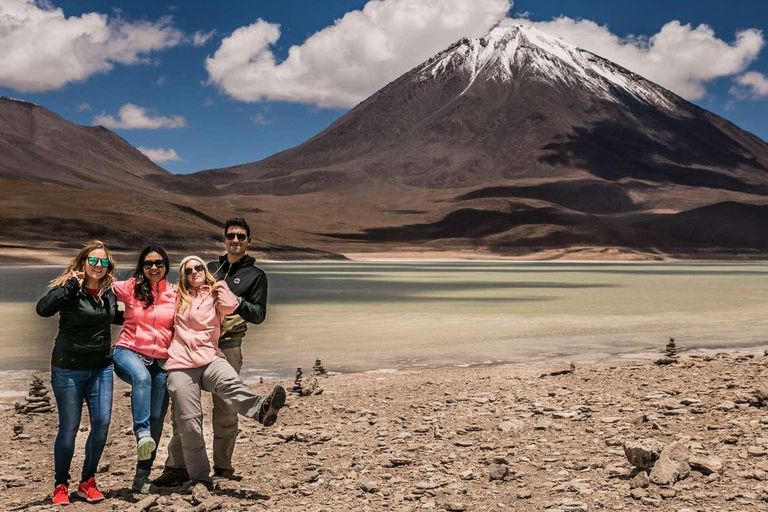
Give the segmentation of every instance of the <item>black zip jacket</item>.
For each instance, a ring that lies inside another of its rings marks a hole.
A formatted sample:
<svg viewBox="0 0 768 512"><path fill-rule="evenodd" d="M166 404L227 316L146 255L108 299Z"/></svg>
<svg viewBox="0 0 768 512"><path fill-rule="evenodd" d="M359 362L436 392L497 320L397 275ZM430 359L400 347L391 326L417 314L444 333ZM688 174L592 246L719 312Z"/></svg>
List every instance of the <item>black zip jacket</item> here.
<svg viewBox="0 0 768 512"><path fill-rule="evenodd" d="M118 310L114 293L109 288L102 296L102 303L95 297L81 289L76 278L72 277L62 285L52 288L36 305L36 313L43 317L50 317L59 312L59 327L54 345L51 362L56 367L75 370L94 370L104 368L112 362L111 351L111 331L109 326L113 323L122 324L123 312Z"/></svg>
<svg viewBox="0 0 768 512"><path fill-rule="evenodd" d="M240 304L232 315L227 316L222 327L219 343L219 348L226 348L240 346L247 331L247 322L255 324L261 324L266 319L268 286L266 274L255 265L255 259L247 254L231 265L225 255L220 257L218 261L208 262L207 267L218 281L224 280L234 294L240 298Z"/></svg>

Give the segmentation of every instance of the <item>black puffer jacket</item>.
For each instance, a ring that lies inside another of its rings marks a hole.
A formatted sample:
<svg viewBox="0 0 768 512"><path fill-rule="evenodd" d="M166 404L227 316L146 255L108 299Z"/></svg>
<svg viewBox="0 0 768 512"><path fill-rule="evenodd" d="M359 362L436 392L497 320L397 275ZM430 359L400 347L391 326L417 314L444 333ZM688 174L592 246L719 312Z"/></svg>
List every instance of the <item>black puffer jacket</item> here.
<svg viewBox="0 0 768 512"><path fill-rule="evenodd" d="M222 327L219 343L219 348L226 348L240 345L247 331L247 322L255 324L261 324L266 319L268 286L266 274L255 265L256 260L247 254L231 265L225 255L220 257L218 261L208 262L207 267L217 280L224 280L232 292L241 299L240 304L234 314L227 316Z"/></svg>
<svg viewBox="0 0 768 512"><path fill-rule="evenodd" d="M114 293L109 289L102 296L101 304L96 297L80 289L77 278L72 277L62 285L52 288L36 305L36 313L43 317L50 317L59 312L59 328L54 345L51 364L60 368L76 370L93 370L103 368L111 363L111 335L110 324L115 323L122 324L123 312L119 311Z"/></svg>

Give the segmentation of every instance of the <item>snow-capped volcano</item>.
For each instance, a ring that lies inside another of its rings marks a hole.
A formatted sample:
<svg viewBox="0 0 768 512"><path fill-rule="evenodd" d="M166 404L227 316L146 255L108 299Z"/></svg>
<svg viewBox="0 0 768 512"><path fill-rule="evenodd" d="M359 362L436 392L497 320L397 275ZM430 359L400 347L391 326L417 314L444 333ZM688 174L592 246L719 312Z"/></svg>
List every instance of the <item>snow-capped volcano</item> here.
<svg viewBox="0 0 768 512"><path fill-rule="evenodd" d="M727 238L730 223L759 226L752 205L768 203L768 143L619 65L528 26L497 27L481 39L463 39L391 82L307 142L259 162L178 177L157 177L160 186L192 193L238 196L231 201L268 211L261 220L299 230L289 219L298 219L312 243L329 239L370 243L429 244L433 246L503 248L525 246L611 245L667 247L695 243L727 247L745 243L768 248L768 235L756 227L746 241ZM662 212L696 210L676 224L674 236L653 219ZM722 227L714 237L686 227L699 222ZM724 201L746 203L744 207L708 208Z"/></svg>
<svg viewBox="0 0 768 512"><path fill-rule="evenodd" d="M476 39L462 39L423 65L419 73L422 80L429 80L444 74L460 69L470 75L470 87L478 77L506 82L510 82L521 76L544 81L558 81L565 85L586 87L594 94L611 101L621 102L626 94L653 105L673 109L676 102L669 92L657 85L605 59L527 25L515 25L495 28L486 36Z"/></svg>

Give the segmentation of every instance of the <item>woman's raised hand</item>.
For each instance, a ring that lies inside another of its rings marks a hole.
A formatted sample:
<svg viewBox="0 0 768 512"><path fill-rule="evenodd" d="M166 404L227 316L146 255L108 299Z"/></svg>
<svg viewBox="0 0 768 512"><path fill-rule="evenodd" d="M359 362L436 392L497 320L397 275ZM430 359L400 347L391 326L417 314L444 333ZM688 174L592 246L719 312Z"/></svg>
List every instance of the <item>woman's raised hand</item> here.
<svg viewBox="0 0 768 512"><path fill-rule="evenodd" d="M81 287L85 278L85 273L82 271L73 271L70 277L75 277L78 281L78 285Z"/></svg>

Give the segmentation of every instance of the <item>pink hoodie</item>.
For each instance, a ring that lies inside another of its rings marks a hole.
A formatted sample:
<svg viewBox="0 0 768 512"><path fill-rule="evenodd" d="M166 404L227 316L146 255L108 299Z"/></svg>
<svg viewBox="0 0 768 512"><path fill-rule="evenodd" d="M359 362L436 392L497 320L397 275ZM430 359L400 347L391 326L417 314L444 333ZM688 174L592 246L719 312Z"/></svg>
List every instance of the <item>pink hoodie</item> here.
<svg viewBox="0 0 768 512"><path fill-rule="evenodd" d="M113 282L112 288L119 302L123 302L125 306L125 319L123 329L117 341L116 346L127 348L145 356L161 359L166 359L168 355L167 350L173 335L173 326L177 296L177 287L164 279L156 284L152 284L154 303L150 306L144 309L144 303L134 297L135 277L124 281Z"/></svg>
<svg viewBox="0 0 768 512"><path fill-rule="evenodd" d="M184 311L176 314L174 323L175 331L168 353L169 358L165 370L189 369L201 367L211 363L218 357L225 357L219 349L218 344L222 323L226 315L233 313L238 306L238 298L230 290L224 281L216 282L215 288L205 285L196 290L189 290L194 300Z"/></svg>

